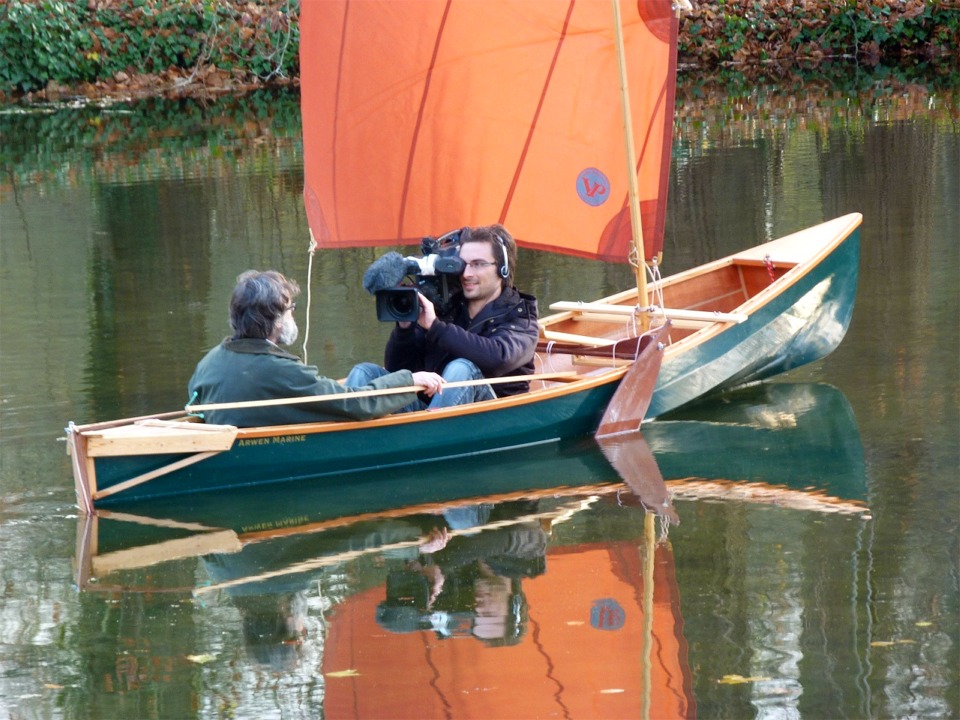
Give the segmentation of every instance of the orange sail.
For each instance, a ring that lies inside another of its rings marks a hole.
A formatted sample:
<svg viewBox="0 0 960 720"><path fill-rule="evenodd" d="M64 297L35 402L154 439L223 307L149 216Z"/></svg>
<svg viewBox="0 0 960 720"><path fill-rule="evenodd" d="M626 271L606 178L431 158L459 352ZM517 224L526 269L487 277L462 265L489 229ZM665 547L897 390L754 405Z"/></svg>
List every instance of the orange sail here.
<svg viewBox="0 0 960 720"><path fill-rule="evenodd" d="M636 156L626 159L612 0L326 0L303 3L301 19L301 82L305 168L305 204L311 231L321 248L415 243L461 226L502 222L522 245L612 261L627 261L631 241L627 167L636 168L646 259L660 254L664 228L674 101L677 19L668 0L620 2Z"/></svg>

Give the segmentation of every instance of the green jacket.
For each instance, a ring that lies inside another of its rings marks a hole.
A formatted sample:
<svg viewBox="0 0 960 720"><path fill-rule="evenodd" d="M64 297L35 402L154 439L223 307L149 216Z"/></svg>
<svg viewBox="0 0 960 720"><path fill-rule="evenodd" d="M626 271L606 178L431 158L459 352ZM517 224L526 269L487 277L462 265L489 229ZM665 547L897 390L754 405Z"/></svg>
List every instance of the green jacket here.
<svg viewBox="0 0 960 720"><path fill-rule="evenodd" d="M207 411L203 413L207 422L245 427L339 420L365 420L392 413L415 400L414 392L352 399L351 394L356 391L409 386L413 384L412 373L406 370L395 372L374 380L369 386L348 389L332 379L320 376L316 367L306 365L298 358L265 339L228 339L208 353L199 363L188 385L188 392L194 405L341 393L344 399L297 404Z"/></svg>

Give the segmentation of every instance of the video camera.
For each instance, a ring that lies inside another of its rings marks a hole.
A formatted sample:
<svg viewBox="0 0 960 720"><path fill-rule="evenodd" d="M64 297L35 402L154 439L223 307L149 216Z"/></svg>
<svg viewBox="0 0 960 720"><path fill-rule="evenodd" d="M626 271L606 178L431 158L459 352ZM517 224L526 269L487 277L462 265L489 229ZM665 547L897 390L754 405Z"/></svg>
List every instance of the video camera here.
<svg viewBox="0 0 960 720"><path fill-rule="evenodd" d="M460 286L459 279L466 265L459 255L462 234L469 232L468 228L460 228L436 238L424 237L421 244L421 257L402 257L397 252L388 253L371 264L364 276L364 287L376 297L376 310L378 320L386 322L416 322L420 312L419 291L434 304L438 315L445 314L449 309L451 296Z"/></svg>

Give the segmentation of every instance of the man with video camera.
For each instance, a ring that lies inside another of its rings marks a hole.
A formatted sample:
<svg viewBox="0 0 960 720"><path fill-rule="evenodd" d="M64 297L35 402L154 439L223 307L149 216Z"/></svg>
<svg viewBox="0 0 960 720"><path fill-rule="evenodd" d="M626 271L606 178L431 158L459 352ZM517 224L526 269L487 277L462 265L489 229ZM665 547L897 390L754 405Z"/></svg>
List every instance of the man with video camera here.
<svg viewBox="0 0 960 720"><path fill-rule="evenodd" d="M433 301L418 291L419 309L416 322L398 322L387 343L384 368L371 363L362 363L354 367L345 383L348 387L365 385L388 372L401 370L437 372L447 383L515 375L531 375L534 371L534 354L539 335L537 303L533 296L519 292L513 285L516 257L516 242L501 224L459 230L459 258L463 266L459 281L460 289L454 293L439 315ZM426 402L420 399L419 408L436 409L527 392L530 382L519 380L512 382L442 389Z"/></svg>

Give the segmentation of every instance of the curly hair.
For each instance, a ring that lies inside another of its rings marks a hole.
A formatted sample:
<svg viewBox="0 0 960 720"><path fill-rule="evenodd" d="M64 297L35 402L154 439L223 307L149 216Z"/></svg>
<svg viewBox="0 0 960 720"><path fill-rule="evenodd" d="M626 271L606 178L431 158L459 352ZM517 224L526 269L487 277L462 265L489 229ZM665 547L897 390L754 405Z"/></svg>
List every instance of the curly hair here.
<svg viewBox="0 0 960 720"><path fill-rule="evenodd" d="M268 339L275 334L282 322L284 314L300 291L299 284L274 270L266 271L249 270L239 275L230 302L230 324L235 339L244 338Z"/></svg>

